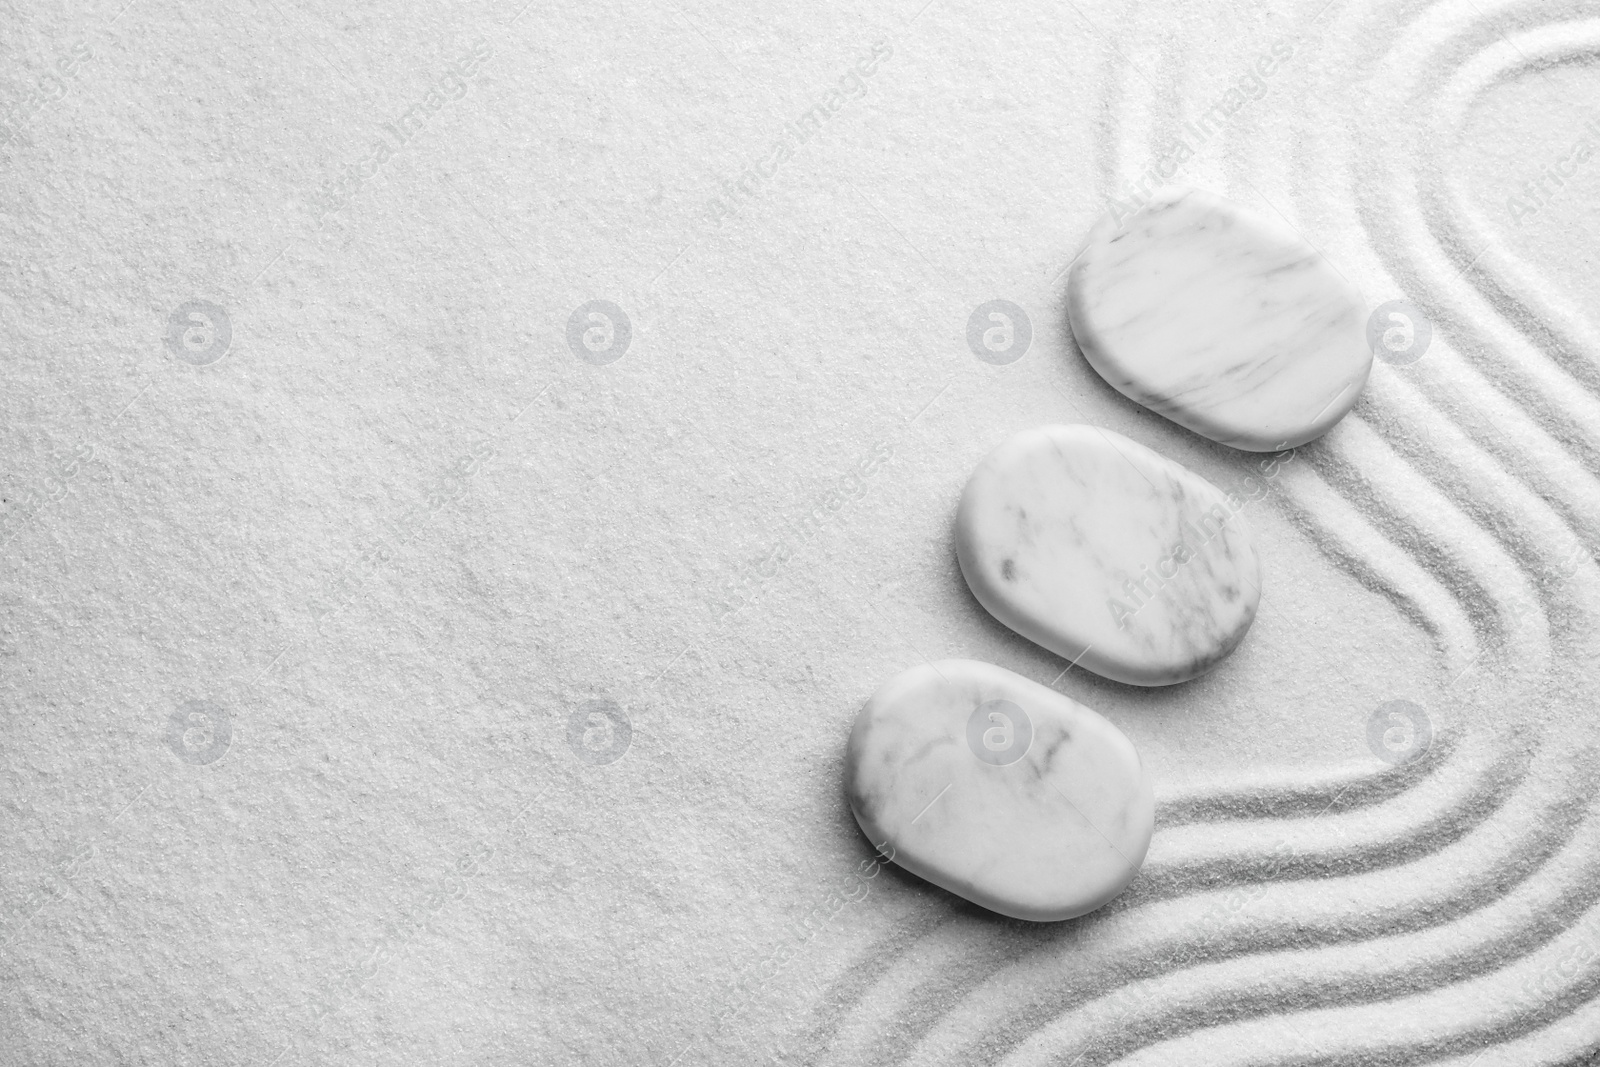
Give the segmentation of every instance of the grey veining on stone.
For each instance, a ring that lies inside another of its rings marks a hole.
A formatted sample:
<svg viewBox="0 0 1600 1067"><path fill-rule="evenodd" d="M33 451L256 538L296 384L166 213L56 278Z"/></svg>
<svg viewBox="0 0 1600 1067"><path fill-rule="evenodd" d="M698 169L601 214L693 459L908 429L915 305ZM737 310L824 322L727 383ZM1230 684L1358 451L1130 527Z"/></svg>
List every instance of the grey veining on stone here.
<svg viewBox="0 0 1600 1067"><path fill-rule="evenodd" d="M1326 258L1287 226L1211 193L1171 186L1156 193L1144 208L1126 217L1110 212L1097 224L1071 273L1067 301L1072 331L1087 360L1108 383L1128 397L1207 438L1244 450L1269 451L1300 445L1324 434L1356 404L1372 363L1359 297Z"/></svg>
<svg viewBox="0 0 1600 1067"><path fill-rule="evenodd" d="M948 660L909 669L882 685L859 714L849 739L846 792L859 826L878 850L915 874L994 911L1019 919L1050 921L1080 916L1110 901L1130 883L1144 859L1153 830L1152 789L1133 744L1112 722L1060 693L994 665L968 660Z"/></svg>
<svg viewBox="0 0 1600 1067"><path fill-rule="evenodd" d="M1255 617L1260 597L1260 568L1252 534L1241 513L1247 498L1226 493L1179 464L1113 431L1086 425L1056 425L1021 431L988 455L975 470L964 489L957 516L956 545L961 569L976 599L1008 627L1066 659L1116 681L1145 686L1179 683L1211 670L1241 642Z"/></svg>

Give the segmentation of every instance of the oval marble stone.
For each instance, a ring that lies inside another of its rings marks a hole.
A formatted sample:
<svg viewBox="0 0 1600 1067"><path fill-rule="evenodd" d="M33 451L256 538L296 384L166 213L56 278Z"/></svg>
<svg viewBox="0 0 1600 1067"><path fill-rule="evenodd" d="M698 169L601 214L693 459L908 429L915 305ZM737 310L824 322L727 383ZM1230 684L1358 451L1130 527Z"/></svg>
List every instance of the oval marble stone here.
<svg viewBox="0 0 1600 1067"><path fill-rule="evenodd" d="M963 492L955 524L959 567L978 601L1005 625L1060 656L1113 680L1145 687L1189 680L1213 668L1241 642L1256 616L1260 594L1260 566L1252 535L1241 513L1248 498L1227 494L1177 463L1113 431L1086 425L1055 425L1020 432L991 453L976 467Z"/></svg>
<svg viewBox="0 0 1600 1067"><path fill-rule="evenodd" d="M1144 860L1153 830L1153 791L1131 741L1107 719L1060 693L1001 668L970 660L948 660L907 670L882 685L858 715L848 743L846 793L860 827L880 853L928 881L1003 915L1037 922L1079 917L1110 901L1129 884Z"/></svg>
<svg viewBox="0 0 1600 1067"><path fill-rule="evenodd" d="M1068 311L1073 333L1089 363L1113 387L1135 401L1212 440L1246 451L1274 451L1303 444L1324 434L1352 408L1367 380L1373 359L1357 294L1325 258L1287 226L1216 195L1170 186L1156 192L1141 210L1109 213L1096 225L1069 278Z"/></svg>

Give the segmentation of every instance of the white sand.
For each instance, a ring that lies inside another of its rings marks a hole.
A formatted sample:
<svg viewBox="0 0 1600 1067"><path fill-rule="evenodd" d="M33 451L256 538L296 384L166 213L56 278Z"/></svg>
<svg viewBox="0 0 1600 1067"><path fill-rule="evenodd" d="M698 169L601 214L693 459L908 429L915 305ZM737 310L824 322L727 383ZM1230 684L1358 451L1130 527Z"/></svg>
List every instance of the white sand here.
<svg viewBox="0 0 1600 1067"><path fill-rule="evenodd" d="M4 15L1 334L0 676L7 719L0 751L0 1059L9 1064L1111 1063L1449 1062L1457 1067L1572 1063L1596 1042L1600 941L1592 738L1600 413L1595 277L1599 155L1526 216L1505 201L1570 153L1592 119L1600 25L1579 2L1197 6L1176 3L738 7L492 4L335 9L289 2L221 9L114 0ZM1002 629L968 595L955 564L949 522L971 465L1013 431L1048 421L1096 421L1164 452L1226 489L1256 463L1138 410L1093 376L1065 330L1062 272L1094 217L1282 40L1293 54L1183 165L1179 177L1287 217L1376 305L1403 296L1432 318L1432 347L1411 367L1378 366L1355 414L1284 468L1251 513L1266 570L1263 613L1240 652L1205 680L1152 693L1088 677ZM983 658L1059 688L1112 718L1142 749L1165 803L1144 875L1111 909L1053 928L1000 920L869 859L839 788L844 741L855 711L882 679L924 658ZM1423 705L1437 734L1429 757L1392 770L1367 749L1368 716L1392 698ZM996 296L1028 309L1033 348L1009 367L980 363L965 347L967 315ZM197 368L163 346L171 311L196 298L222 306L233 328L227 356ZM720 224L706 205L839 86L838 110ZM592 367L566 348L568 314L593 298L615 301L633 324L624 358ZM224 708L233 736L215 763L183 763L165 741L170 715L192 699ZM633 731L620 760L586 763L567 742L574 709L615 700ZM369 174L318 230L324 183L366 160ZM456 100L447 70L482 40L493 53ZM406 141L379 161L371 146L419 103ZM849 73L881 40L891 49L851 99Z"/></svg>

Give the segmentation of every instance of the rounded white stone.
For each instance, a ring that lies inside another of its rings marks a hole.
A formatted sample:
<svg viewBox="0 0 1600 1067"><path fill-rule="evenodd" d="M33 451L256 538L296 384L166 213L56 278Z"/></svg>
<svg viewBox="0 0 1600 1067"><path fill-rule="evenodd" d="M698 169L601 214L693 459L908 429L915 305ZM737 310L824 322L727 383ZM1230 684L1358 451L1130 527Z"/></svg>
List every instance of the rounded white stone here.
<svg viewBox="0 0 1600 1067"><path fill-rule="evenodd" d="M1087 360L1108 383L1130 398L1209 439L1244 450L1270 452L1299 445L1323 435L1352 408L1367 380L1373 359L1357 294L1326 258L1290 228L1216 195L1177 186L1159 190L1141 210L1125 215L1113 210L1096 225L1069 278L1068 311L1073 333Z"/></svg>
<svg viewBox="0 0 1600 1067"><path fill-rule="evenodd" d="M1224 492L1177 463L1113 431L1086 425L1038 427L1015 435L980 462L964 489L957 516L956 546L962 572L977 600L1008 627L1060 656L1112 680L1149 687L1186 681L1212 669L1242 641L1256 614L1260 595L1260 567L1252 535L1241 512L1250 498Z"/></svg>
<svg viewBox="0 0 1600 1067"><path fill-rule="evenodd" d="M1153 830L1153 792L1136 750L1123 732L1096 712L1051 689L996 666L968 660L948 660L907 670L880 687L858 715L848 744L846 791L860 828L881 853L920 877L996 912L1019 919L1053 921L1079 916L1106 904L1129 884L1144 860Z"/></svg>

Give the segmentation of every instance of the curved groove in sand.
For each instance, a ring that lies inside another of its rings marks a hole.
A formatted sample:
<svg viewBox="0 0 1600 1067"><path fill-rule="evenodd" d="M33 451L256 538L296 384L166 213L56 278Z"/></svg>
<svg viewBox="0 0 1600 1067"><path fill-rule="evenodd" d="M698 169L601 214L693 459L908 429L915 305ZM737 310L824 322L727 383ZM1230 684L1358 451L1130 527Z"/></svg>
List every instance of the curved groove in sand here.
<svg viewBox="0 0 1600 1067"><path fill-rule="evenodd" d="M1589 808L1594 779L1564 769L1595 757L1566 735L1522 743L1489 730L1506 707L1536 723L1548 675L1593 649L1600 589L1592 560L1566 574L1558 545L1600 538L1600 340L1571 308L1541 292L1536 274L1508 252L1445 174L1445 160L1417 159L1405 139L1441 108L1459 131L1480 95L1526 69L1600 51L1600 23L1575 5L1483 2L1412 5L1399 28L1356 9L1326 39L1355 42L1353 55L1323 65L1345 79L1353 69L1375 80L1375 105L1404 112L1364 143L1340 130L1350 151L1296 160L1308 175L1333 173L1364 193L1328 207L1368 236L1362 264L1394 289L1428 308L1441 328L1421 373L1376 369L1369 397L1287 482L1281 508L1334 564L1389 600L1436 641L1451 680L1464 659L1477 676L1459 691L1476 697L1475 725L1504 756L1485 794L1469 789L1453 823L1433 786L1460 754L1444 748L1411 774L1349 775L1237 785L1208 784L1163 799L1160 840L1173 843L1172 867L1152 849L1150 885L1092 916L1051 930L992 920L953 904L841 978L833 991L851 1005L813 1035L834 1059L881 1063L1208 1063L1418 1063L1452 1056L1451 1067L1576 1063L1600 1041L1600 826ZM1375 819L1332 868L1273 865L1264 836L1312 819L1318 798L1336 799L1343 788ZM1106 188L1133 149L1108 133ZM1313 116L1328 83L1306 86L1296 104ZM1397 812L1432 831L1408 834ZM1135 78L1109 79L1124 94Z"/></svg>
<svg viewBox="0 0 1600 1067"><path fill-rule="evenodd" d="M1363 945L1404 931L1425 931L1470 918L1527 884L1531 875L1559 856L1571 855L1572 807L1583 803L1570 789L1546 789L1540 798L1525 794L1474 830L1481 839L1515 841L1514 847L1480 865L1473 861L1483 850L1479 841L1460 839L1445 848L1436 863L1387 869L1323 884L1317 900L1307 903L1302 883L1258 885L1133 906L1117 903L1087 919L1048 928L1021 923L997 924L972 909L948 915L900 940L894 953L862 962L827 999L851 1001L854 1011L828 1028L829 1061L863 1058L866 1063L983 1062L1109 992L1124 1006L1145 1001L1137 985L1179 970L1238 959L1246 973L1261 953L1303 951L1309 946ZM894 1042L886 1040L884 1020L893 1019ZM1497 943L1482 950L1492 957L1506 947ZM1190 932L1188 937L1169 937L1173 930ZM908 1057L912 1041L922 1047ZM1124 1010L1114 1022L1128 1023Z"/></svg>
<svg viewBox="0 0 1600 1067"><path fill-rule="evenodd" d="M1478 248L1485 264L1473 274L1483 288L1481 295L1506 323L1520 327L1527 342L1592 396L1600 397L1600 365L1586 356L1600 351L1600 335L1569 302L1551 291L1534 269L1503 242L1498 228L1440 171L1434 168L1422 195L1440 206L1431 213L1439 243L1466 243ZM1440 95L1440 108L1453 135L1464 129L1474 104L1494 89L1531 72L1600 58L1600 18L1588 15L1518 31L1515 27L1505 27L1502 47L1486 49L1456 70Z"/></svg>
<svg viewBox="0 0 1600 1067"><path fill-rule="evenodd" d="M1486 757L1483 765L1469 759L1452 774L1429 775L1417 789L1383 805L1335 810L1333 806L1302 820L1269 819L1164 829L1156 835L1144 867L1122 898L1133 904L1227 886L1338 877L1413 861L1463 838L1499 808L1525 781L1532 756L1528 750L1515 748L1498 756L1481 745L1472 753Z"/></svg>
<svg viewBox="0 0 1600 1067"><path fill-rule="evenodd" d="M1326 942L1307 935L1301 902L1288 892L1277 898L1264 891L1234 931L1237 953L1210 946L1169 961L1159 974L1058 1014L997 1062L1028 1064L1083 1054L1088 1062L1107 1062L1120 1054L1194 1030L1212 1031L1229 1022L1277 1012L1324 1009L1451 987L1467 975L1489 974L1558 940L1595 905L1596 845L1600 843L1600 827L1570 818L1584 808L1585 799L1563 784L1546 789L1542 803L1523 803L1505 813L1489 836L1525 841L1540 838L1539 856L1501 857L1485 871L1470 870L1483 853L1482 841L1465 841L1451 851L1456 862L1467 869L1456 885L1466 896L1444 916L1431 909L1450 900L1442 885L1432 884L1418 911L1402 914L1374 902L1393 898L1410 872L1391 872L1358 880L1343 889L1373 914L1359 937L1342 922L1335 923ZM938 1055L909 1062L957 1062L1005 1040L1004 1032L991 1031L981 1036L981 1046L938 1048ZM1043 974L1007 974L1009 988L973 1006L994 1011ZM1500 884L1501 892L1483 894L1484 873ZM1592 788L1596 775L1591 767L1581 775L1582 784ZM1097 995L1106 980L1093 982Z"/></svg>
<svg viewBox="0 0 1600 1067"><path fill-rule="evenodd" d="M1157 792L1155 823L1164 830L1200 823L1315 817L1342 803L1341 810L1378 804L1392 799L1413 788L1453 760L1460 745L1460 730L1447 730L1437 735L1425 753L1409 762L1374 770L1372 759L1322 772L1268 773L1243 781L1203 782L1168 791Z"/></svg>
<svg viewBox="0 0 1600 1067"><path fill-rule="evenodd" d="M1463 1025L1467 1020L1457 1019L1446 1025L1434 1025L1426 1036L1383 1034L1376 1028L1363 1029L1360 1020L1350 1017L1356 1013L1342 1008L1358 998L1346 997L1323 1013L1330 1018L1328 1038L1338 1034L1353 1056L1360 1056L1363 1062L1411 1061L1450 1052L1455 1049L1481 1046L1484 1042L1514 1040L1535 1025L1559 1016L1565 1011L1583 1008L1596 989L1595 967L1571 967L1574 980L1570 988L1555 996L1536 996L1518 1006L1523 1010L1494 1024ZM1288 1054L1281 1041L1274 1043L1271 1050L1258 1055L1218 1055L1225 1052L1249 1047L1238 1032L1238 1026L1201 1030L1181 1048L1170 1043L1162 1045L1161 1061L1173 1062L1172 1056L1195 1056L1218 1062L1293 1062L1301 1057ZM1527 493L1543 519L1553 510L1556 524L1567 529L1569 540L1573 531L1593 529L1593 478L1583 471L1584 477L1564 479L1560 492ZM1551 589L1549 562L1540 545L1523 542L1511 546L1519 562L1540 588L1540 607L1549 606L1552 600L1566 600L1575 615L1583 610L1572 604L1572 589ZM1552 412L1537 392L1522 390L1512 397L1530 411L1543 431L1555 421L1573 418L1570 410ZM1476 973L1470 965L1457 968L1472 977L1444 990L1462 1000L1456 989L1472 983L1487 984L1494 982L1501 968L1492 968L1486 973ZM1574 913L1569 910L1563 914L1548 942L1553 946L1572 939L1572 928L1577 925ZM1506 958L1531 957L1541 946L1524 938L1505 953ZM1274 1014L1284 1011L1275 999L1253 1014L1263 1015L1266 1021L1250 1024L1270 1028ZM1546 531L1528 531L1527 514L1520 514L1511 524L1525 538ZM1564 850L1561 859L1570 859L1575 853L1594 854L1595 841L1589 840L1585 849L1575 845ZM1370 981L1381 972L1381 961L1377 961L1355 977ZM1505 441L1494 441L1489 449L1504 457L1516 450L1504 448ZM1591 490L1588 500L1574 499L1571 495L1574 487ZM1331 1043L1316 1043L1318 1059L1330 1055ZM1465 954L1459 945L1452 945L1453 959L1460 964ZM1556 585L1571 584L1572 576L1557 572ZM1591 963L1596 952L1591 942L1585 955ZM1396 990L1392 984L1382 990L1385 1000ZM1470 501L1473 494L1450 493L1458 499ZM1355 1033L1372 1035L1356 1042L1348 1036ZM1497 599L1496 607L1504 617L1506 605ZM1587 894L1579 890L1573 897L1581 902ZM1517 69L1518 64L1504 64L1502 70ZM1484 523L1485 515L1474 515L1475 522ZM1440 218L1442 213L1435 211L1431 217ZM1518 537L1502 538L1510 543ZM1591 578L1586 569L1582 579ZM1517 473L1527 470L1525 463ZM1581 791L1573 791L1581 800ZM1580 400L1575 406L1586 407ZM1388 232L1395 232L1391 222ZM1134 1062L1145 1062L1136 1056ZM1436 994L1434 1000L1445 999ZM1526 492L1527 486L1517 485Z"/></svg>
<svg viewBox="0 0 1600 1067"><path fill-rule="evenodd" d="M1129 1066L1201 1061L1230 1067L1274 1067L1295 1063L1424 1063L1446 1057L1471 1057L1490 1047L1516 1042L1523 1058L1511 1062L1591 1063L1600 1034L1566 1029L1564 1020L1574 1012L1591 1016L1600 987L1600 967L1594 963L1600 936L1600 907L1580 911L1558 906L1554 913L1555 934L1532 948L1523 943L1510 946L1509 963L1433 989L1383 991L1371 1000L1347 995L1333 1008L1300 1004L1151 1044L1115 1061ZM1376 956L1348 976L1355 983L1383 977L1383 958ZM1543 1031L1564 1031L1564 1047L1546 1051L1531 1040ZM1583 843L1591 857L1598 843L1591 839ZM1568 933L1583 930L1584 939L1576 944ZM1594 878L1592 862L1584 876Z"/></svg>

